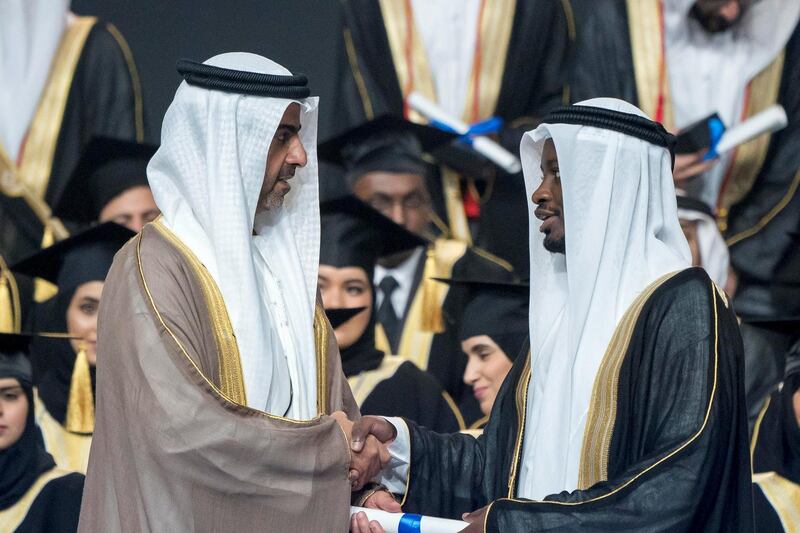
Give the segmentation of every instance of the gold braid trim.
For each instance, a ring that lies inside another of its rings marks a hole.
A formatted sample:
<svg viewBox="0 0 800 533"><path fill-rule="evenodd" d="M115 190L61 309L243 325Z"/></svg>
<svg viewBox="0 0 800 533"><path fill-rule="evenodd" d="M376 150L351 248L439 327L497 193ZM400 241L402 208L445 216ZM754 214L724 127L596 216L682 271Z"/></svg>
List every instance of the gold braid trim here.
<svg viewBox="0 0 800 533"><path fill-rule="evenodd" d="M135 136L136 142L141 143L144 141L144 126L143 107L141 83L138 72L132 52L126 40L119 30L113 24L107 23L106 28L118 44L123 55L129 72L134 100L134 114Z"/></svg>
<svg viewBox="0 0 800 533"><path fill-rule="evenodd" d="M325 414L329 414L327 382L327 352L329 329L330 326L323 308L317 300L314 313L313 329L315 341L317 380L317 411L319 415Z"/></svg>
<svg viewBox="0 0 800 533"><path fill-rule="evenodd" d="M360 408L367 398L379 383L394 376L399 368L406 360L396 356L386 355L377 368L359 373L347 378L349 384L355 400Z"/></svg>
<svg viewBox="0 0 800 533"><path fill-rule="evenodd" d="M345 45L345 49L351 70L362 104L366 120L369 121L374 118L374 112L371 100L362 74L358 62L358 58L350 29L346 27L343 32L343 36Z"/></svg>
<svg viewBox="0 0 800 533"><path fill-rule="evenodd" d="M582 490L608 478L608 456L616 418L619 372L626 357L631 338L640 314L645 304L656 290L665 282L679 272L672 272L661 277L644 289L628 308L617 325L595 377L583 440L579 475L577 487Z"/></svg>
<svg viewBox="0 0 800 533"><path fill-rule="evenodd" d="M168 228L164 225L161 216L151 224L181 254L188 264L200 285L208 310L214 337L218 352L220 388L226 397L231 399L235 403L242 405L247 405L245 388L238 346L230 319L221 293L215 281L204 265L188 247Z"/></svg>
<svg viewBox="0 0 800 533"><path fill-rule="evenodd" d="M638 106L651 118L656 119L659 100L659 94L663 94L663 124L668 131L674 130L674 124L668 79L668 72L663 52L663 31L660 0L626 0L630 38L637 93Z"/></svg>
<svg viewBox="0 0 800 533"><path fill-rule="evenodd" d="M515 399L517 411L517 438L509 474L508 487L508 497L512 498L515 491L524 433L527 405L527 397L529 385L532 373L531 366L531 353L529 350L515 394Z"/></svg>

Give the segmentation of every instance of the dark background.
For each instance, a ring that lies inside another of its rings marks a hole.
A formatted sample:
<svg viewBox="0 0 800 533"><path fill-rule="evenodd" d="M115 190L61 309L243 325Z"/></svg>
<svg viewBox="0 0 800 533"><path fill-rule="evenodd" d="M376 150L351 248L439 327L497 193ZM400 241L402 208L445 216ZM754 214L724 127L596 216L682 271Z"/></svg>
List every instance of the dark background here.
<svg viewBox="0 0 800 533"><path fill-rule="evenodd" d="M179 57L202 61L222 52L245 51L260 54L280 63L294 73L308 74L312 94L320 96L320 140L337 131L332 121L335 93L337 65L344 60L341 32L340 2L333 0L153 0L72 0L72 11L81 15L94 15L117 26L132 49L142 82L145 111L146 141L158 143L162 118L181 80L174 67Z"/></svg>

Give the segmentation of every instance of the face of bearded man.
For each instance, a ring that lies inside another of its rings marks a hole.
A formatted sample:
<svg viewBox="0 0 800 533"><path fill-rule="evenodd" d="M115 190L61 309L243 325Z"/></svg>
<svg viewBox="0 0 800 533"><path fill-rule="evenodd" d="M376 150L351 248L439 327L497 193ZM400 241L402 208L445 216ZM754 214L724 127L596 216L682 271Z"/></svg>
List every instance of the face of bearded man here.
<svg viewBox="0 0 800 533"><path fill-rule="evenodd" d="M269 147L264 178L258 201L257 213L278 208L282 205L284 197L292 189L289 181L293 178L297 168L306 166L307 161L307 155L300 139L299 132L301 127L300 120L300 105L292 102L287 108L283 116Z"/></svg>
<svg viewBox="0 0 800 533"><path fill-rule="evenodd" d="M746 11L755 0L698 0L692 7L690 14L694 18L710 33L717 33L726 31L738 23Z"/></svg>
<svg viewBox="0 0 800 533"><path fill-rule="evenodd" d="M552 139L547 139L544 144L541 162L541 168L543 175L542 182L532 195L531 200L537 206L534 212L535 216L542 221L539 231L545 234L543 245L549 252L565 254L565 230L563 214L563 203L561 179L555 147Z"/></svg>

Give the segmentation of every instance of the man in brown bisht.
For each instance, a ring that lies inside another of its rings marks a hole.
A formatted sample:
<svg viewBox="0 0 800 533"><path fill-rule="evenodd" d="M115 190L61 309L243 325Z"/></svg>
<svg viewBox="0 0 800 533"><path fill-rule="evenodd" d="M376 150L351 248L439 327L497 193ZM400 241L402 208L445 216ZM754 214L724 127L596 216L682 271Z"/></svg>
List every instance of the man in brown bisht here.
<svg viewBox="0 0 800 533"><path fill-rule="evenodd" d="M276 63L254 54L228 53L201 63L179 60L178 70L185 78L164 118L161 147L148 165L148 180L163 217L146 226L117 256L106 282L99 316L97 382L97 417L80 520L80 531L327 531L347 529L350 496L348 435L342 428L359 415L342 372L335 338L317 297L317 274L320 236L316 152L317 98L310 98L305 76L294 75Z"/></svg>

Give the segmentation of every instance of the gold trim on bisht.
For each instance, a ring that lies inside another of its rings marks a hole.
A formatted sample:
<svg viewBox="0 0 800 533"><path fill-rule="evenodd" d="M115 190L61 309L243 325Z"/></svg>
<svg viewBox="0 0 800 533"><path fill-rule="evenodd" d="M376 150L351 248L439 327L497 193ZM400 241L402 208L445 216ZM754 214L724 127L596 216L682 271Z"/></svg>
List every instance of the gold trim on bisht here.
<svg viewBox="0 0 800 533"><path fill-rule="evenodd" d="M164 225L161 216L152 223L153 227L177 249L186 260L199 283L206 303L211 321L211 326L218 352L220 389L227 398L240 405L247 405L245 386L238 347L232 325L220 290L207 269L191 250L168 228Z"/></svg>
<svg viewBox="0 0 800 533"><path fill-rule="evenodd" d="M580 470L577 487L582 490L607 479L609 451L616 418L619 372L627 355L629 343L643 307L652 295L660 286L679 272L672 272L661 277L649 285L631 304L617 325L595 377L583 439Z"/></svg>

